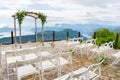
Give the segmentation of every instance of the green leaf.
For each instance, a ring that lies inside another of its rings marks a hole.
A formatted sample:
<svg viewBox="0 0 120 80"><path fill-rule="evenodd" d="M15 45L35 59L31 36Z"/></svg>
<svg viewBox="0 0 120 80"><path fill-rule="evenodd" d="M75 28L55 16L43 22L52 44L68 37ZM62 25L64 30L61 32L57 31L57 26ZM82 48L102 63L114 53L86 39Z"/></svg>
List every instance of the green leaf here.
<svg viewBox="0 0 120 80"><path fill-rule="evenodd" d="M18 10L17 14L16 12L16 17L18 21L19 25L21 25L23 21L23 20L27 14L27 12L26 11L22 11Z"/></svg>
<svg viewBox="0 0 120 80"><path fill-rule="evenodd" d="M45 24L47 16L46 16L42 13L39 12L37 15L38 15L38 17L41 21L43 25Z"/></svg>

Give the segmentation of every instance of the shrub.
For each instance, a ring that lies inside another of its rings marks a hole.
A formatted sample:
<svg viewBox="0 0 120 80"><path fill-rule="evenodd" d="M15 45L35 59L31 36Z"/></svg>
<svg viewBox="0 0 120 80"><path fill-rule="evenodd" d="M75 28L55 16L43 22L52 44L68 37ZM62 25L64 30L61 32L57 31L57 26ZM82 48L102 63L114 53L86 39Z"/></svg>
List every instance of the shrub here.
<svg viewBox="0 0 120 80"><path fill-rule="evenodd" d="M109 30L110 29L102 28L104 29L97 30L96 33L96 39L97 37L96 44L99 45L100 45L110 41L115 41L116 35L115 33Z"/></svg>

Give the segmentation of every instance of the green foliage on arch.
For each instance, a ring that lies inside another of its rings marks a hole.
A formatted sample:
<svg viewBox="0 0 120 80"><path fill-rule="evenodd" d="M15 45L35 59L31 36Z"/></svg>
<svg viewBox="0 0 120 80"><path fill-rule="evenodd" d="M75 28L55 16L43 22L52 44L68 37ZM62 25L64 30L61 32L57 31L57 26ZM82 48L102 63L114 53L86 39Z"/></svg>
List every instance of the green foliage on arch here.
<svg viewBox="0 0 120 80"><path fill-rule="evenodd" d="M22 11L18 10L17 14L16 12L16 17L18 21L19 25L21 25L23 21L23 20L27 14L27 12L26 11Z"/></svg>
<svg viewBox="0 0 120 80"><path fill-rule="evenodd" d="M38 12L40 13L37 14L39 19L41 20L43 26L45 24L47 16L46 16L42 13Z"/></svg>

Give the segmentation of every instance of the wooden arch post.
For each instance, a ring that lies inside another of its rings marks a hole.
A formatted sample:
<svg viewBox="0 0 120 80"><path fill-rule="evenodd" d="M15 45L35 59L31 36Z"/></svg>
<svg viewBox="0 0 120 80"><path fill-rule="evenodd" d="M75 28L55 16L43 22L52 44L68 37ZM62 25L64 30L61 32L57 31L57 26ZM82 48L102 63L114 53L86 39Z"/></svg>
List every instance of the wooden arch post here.
<svg viewBox="0 0 120 80"><path fill-rule="evenodd" d="M14 39L15 49L16 47L16 19L15 15L11 16L14 18Z"/></svg>
<svg viewBox="0 0 120 80"><path fill-rule="evenodd" d="M36 19L38 18L34 18L35 20L35 41L38 42L38 37L37 28L37 24Z"/></svg>

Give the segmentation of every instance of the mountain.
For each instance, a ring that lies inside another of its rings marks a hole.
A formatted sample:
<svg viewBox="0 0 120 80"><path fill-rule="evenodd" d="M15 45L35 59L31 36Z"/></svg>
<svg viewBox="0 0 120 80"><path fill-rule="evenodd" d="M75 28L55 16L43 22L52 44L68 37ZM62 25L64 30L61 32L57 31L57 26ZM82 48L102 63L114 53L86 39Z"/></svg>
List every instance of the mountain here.
<svg viewBox="0 0 120 80"><path fill-rule="evenodd" d="M117 32L119 28L118 26L101 25L99 24L57 24L54 26L45 26L44 28L45 34L45 38L46 40L51 39L52 39L52 31L55 31L55 35L56 39L66 39L66 32L69 31L70 38L77 37L79 31L81 34L81 36L83 36L85 40L91 38L91 37L96 30L103 28L107 28L114 32ZM5 42L11 42L10 39L11 41L10 36L11 36L10 32L14 30L13 28L3 27L5 28L0 28L0 43ZM36 41L34 40L35 38L34 34L35 32L35 28L22 28L22 34L23 38L22 38L24 42L27 41ZM38 27L38 34L40 40L41 38L41 29L42 31L41 27ZM17 37L19 34L19 32L17 28ZM18 36L17 39L18 40L19 40Z"/></svg>
<svg viewBox="0 0 120 80"><path fill-rule="evenodd" d="M5 27L1 28L0 29L0 33L4 32L8 32L13 31L13 28Z"/></svg>
<svg viewBox="0 0 120 80"><path fill-rule="evenodd" d="M68 28L76 31L81 32L81 33L86 35L89 36L93 35L94 32L99 29L106 28L110 29L111 31L116 32L119 27L120 26L111 26L107 25L93 24L57 24L54 26L45 26L44 29L45 31L49 31L47 30L52 31L60 31ZM41 32L42 29L40 28L38 28L38 32ZM33 32L36 30L33 28L30 30Z"/></svg>
<svg viewBox="0 0 120 80"><path fill-rule="evenodd" d="M77 31L70 29L63 29L65 30L57 31L55 33L55 39L58 40L65 40L67 36L67 34L66 36L68 30L69 34L69 38L79 37L78 36L78 31ZM22 36L22 42L35 41L35 35L24 35L26 36ZM52 33L53 35L53 31L48 31L50 30L44 32L44 36L45 40L52 40L53 38ZM5 44L11 43L11 37L4 37L6 38L1 38L0 41L0 43L7 43ZM39 40L41 40L41 32L39 32L38 35ZM88 39L88 38L83 36L83 35L80 36L84 38L84 40ZM19 42L19 38L18 35L16 39L17 41L18 42Z"/></svg>
<svg viewBox="0 0 120 80"><path fill-rule="evenodd" d="M119 27L120 26L111 26L107 25L93 24L57 24L53 26L46 26L44 27L44 31L60 31L68 28L73 30L78 31L84 34L91 34L89 35L94 34L92 33L99 29L103 28L107 28L111 30L112 31L116 32ZM4 27L5 28L0 28L0 33L3 32L10 32L14 30L14 28ZM35 32L35 28L28 28L24 27L26 28L22 28L22 31L31 31L33 34ZM42 28L40 27L38 27L38 32L41 32ZM18 27L17 30L18 32Z"/></svg>

